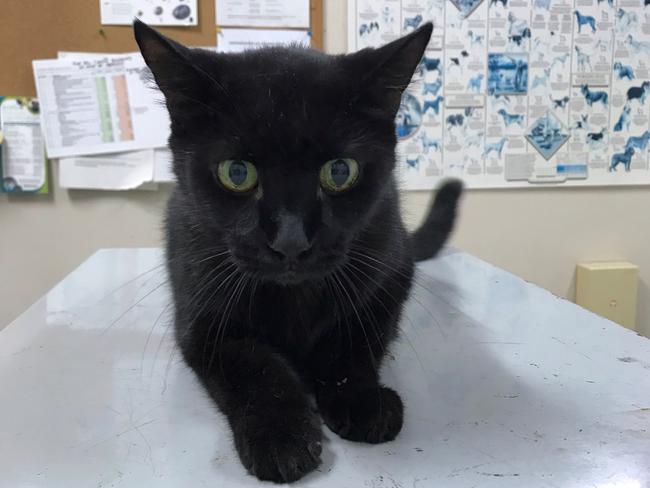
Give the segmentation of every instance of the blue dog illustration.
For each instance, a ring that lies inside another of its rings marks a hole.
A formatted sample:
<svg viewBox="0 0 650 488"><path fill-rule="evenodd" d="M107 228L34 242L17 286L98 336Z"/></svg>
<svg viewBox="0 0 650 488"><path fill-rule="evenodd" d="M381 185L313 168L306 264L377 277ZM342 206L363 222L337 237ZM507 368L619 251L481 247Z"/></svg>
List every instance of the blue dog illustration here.
<svg viewBox="0 0 650 488"><path fill-rule="evenodd" d="M618 61L614 63L613 68L617 75L619 80L626 79L630 80L630 81L635 79L634 71L632 67L628 65L624 65Z"/></svg>
<svg viewBox="0 0 650 488"><path fill-rule="evenodd" d="M487 158L491 152L496 152L499 158L501 158L502 152L507 141L507 138L503 137L498 141L493 143L485 144L484 148L484 152L483 154L484 158Z"/></svg>
<svg viewBox="0 0 650 488"><path fill-rule="evenodd" d="M494 94L496 95L492 95L493 103L496 108L497 105L501 105L507 107L508 107L510 103L510 96L506 95L498 94Z"/></svg>
<svg viewBox="0 0 650 488"><path fill-rule="evenodd" d="M429 94L433 94L431 95L435 96L439 93L438 92L442 86L442 80L443 79L439 78L434 82L430 83L424 83L423 92L424 95Z"/></svg>
<svg viewBox="0 0 650 488"><path fill-rule="evenodd" d="M587 69L591 70L592 68L590 61L590 57L577 46L574 46L576 52L577 58L577 66L579 71L583 72L587 71Z"/></svg>
<svg viewBox="0 0 650 488"><path fill-rule="evenodd" d="M544 69L544 74L536 75L533 79L531 86L531 91L535 90L538 87L548 87L548 82L550 77L550 73L551 69L549 68Z"/></svg>
<svg viewBox="0 0 650 488"><path fill-rule="evenodd" d="M433 100L425 100L423 104L423 113L426 113L429 109L433 109L436 115L439 115L440 106L440 102L444 100L444 96L438 96L437 98L432 101Z"/></svg>
<svg viewBox="0 0 650 488"><path fill-rule="evenodd" d="M382 11L384 23L387 24L391 24L393 23L395 19L392 12L391 8L386 5Z"/></svg>
<svg viewBox="0 0 650 488"><path fill-rule="evenodd" d="M581 114L580 119L575 121L575 123L573 127L575 130L586 130L588 127L588 114Z"/></svg>
<svg viewBox="0 0 650 488"><path fill-rule="evenodd" d="M629 131L631 121L630 117L631 109L627 104L623 109L623 110L619 118L614 127L614 132L621 132L622 130Z"/></svg>
<svg viewBox="0 0 650 488"><path fill-rule="evenodd" d="M640 136L633 136L628 139L625 146L626 149L630 148L636 150L643 153L646 149L650 140L650 131L646 131Z"/></svg>
<svg viewBox="0 0 650 488"><path fill-rule="evenodd" d="M448 128L450 131L452 127L462 127L464 123L464 116L461 114L453 114L448 116L446 120L448 125Z"/></svg>
<svg viewBox="0 0 650 488"><path fill-rule="evenodd" d="M609 105L608 104L608 94L604 91L593 91L589 89L588 85L581 85L581 92L584 96L588 105L591 107L595 103L601 102L605 106Z"/></svg>
<svg viewBox="0 0 650 488"><path fill-rule="evenodd" d="M558 56L554 57L551 65L551 69L553 69L554 68L556 64L561 64L564 69L566 62L570 57L570 53L565 53L565 54Z"/></svg>
<svg viewBox="0 0 650 488"><path fill-rule="evenodd" d="M434 149L435 151L439 151L441 147L441 143L438 139L432 138L427 137L425 134L421 134L419 138L422 144L423 153L428 154L430 148Z"/></svg>
<svg viewBox="0 0 650 488"><path fill-rule="evenodd" d="M645 53L650 51L650 42L645 41L641 41L635 40L631 34L628 34L626 38L626 43L635 54Z"/></svg>
<svg viewBox="0 0 650 488"><path fill-rule="evenodd" d="M422 15L419 14L411 18L407 17L404 20L404 30L408 29L409 27L413 29L417 29L420 24L422 23L423 19Z"/></svg>
<svg viewBox="0 0 650 488"><path fill-rule="evenodd" d="M484 75L480 73L468 80L467 90L477 92L477 93L481 91L481 86Z"/></svg>
<svg viewBox="0 0 650 488"><path fill-rule="evenodd" d="M511 114L507 113L505 109L500 109L497 113L501 116L506 127L508 127L513 124L516 124L523 127L524 119L524 114Z"/></svg>
<svg viewBox="0 0 650 488"><path fill-rule="evenodd" d="M588 25L592 28L592 33L596 33L596 22L594 17L586 15L581 14L578 10L575 10L574 13L576 15L576 19L578 24L578 33L581 33L582 25Z"/></svg>
<svg viewBox="0 0 650 488"><path fill-rule="evenodd" d="M450 57L449 60L450 62L448 66L448 70L450 73L452 69L457 68L462 74L463 70L463 63L464 59L469 57L469 53L465 50L464 50L460 52L461 56L459 57Z"/></svg>
<svg viewBox="0 0 650 488"><path fill-rule="evenodd" d="M441 63L441 58L433 58L424 56L421 61L421 71L422 76L424 74L424 70L429 71L436 71L440 74L442 74L440 65Z"/></svg>
<svg viewBox="0 0 650 488"><path fill-rule="evenodd" d="M510 41L514 43L520 47L524 39L530 39L531 35L531 31L526 21L518 18L511 12L509 12L508 17L509 26L508 33L508 37Z"/></svg>
<svg viewBox="0 0 650 488"><path fill-rule="evenodd" d="M546 87L548 78L546 76L542 75L535 75L531 87L531 91L536 89L538 87L542 86Z"/></svg>
<svg viewBox="0 0 650 488"><path fill-rule="evenodd" d="M468 36L470 40L470 45L479 45L479 46L483 45L483 40L484 42L485 36L483 35L478 35L476 34L471 30L468 31Z"/></svg>
<svg viewBox="0 0 650 488"><path fill-rule="evenodd" d="M571 99L567 96L559 99L553 99L549 94L549 97L553 105L554 110L555 109L560 109L564 110L567 106L567 105L570 100Z"/></svg>
<svg viewBox="0 0 650 488"><path fill-rule="evenodd" d="M650 88L650 81L644 81L640 86L636 87L632 87L628 89L626 96L626 105L630 104L634 100L638 100L640 104L645 104L646 99Z"/></svg>
<svg viewBox="0 0 650 488"><path fill-rule="evenodd" d="M635 28L638 23L638 17L636 13L632 11L626 11L622 8L619 8L616 15L617 20L616 23L616 30L618 34L624 34L628 33Z"/></svg>
<svg viewBox="0 0 650 488"><path fill-rule="evenodd" d="M360 36L365 36L363 35L369 34L374 30L379 30L379 24L376 22L372 22L368 24L362 24L359 28Z"/></svg>
<svg viewBox="0 0 650 488"><path fill-rule="evenodd" d="M419 155L416 159L412 159L406 158L406 162L408 167L416 169L419 169L419 165L420 157Z"/></svg>
<svg viewBox="0 0 650 488"><path fill-rule="evenodd" d="M465 106L464 111L465 116L469 118L474 116L474 115L476 111L476 107L466 107Z"/></svg>
<svg viewBox="0 0 650 488"><path fill-rule="evenodd" d="M634 149L628 146L623 153L616 153L612 155L611 161L609 169L610 172L615 172L618 165L623 164L626 172L630 172L631 163L631 159L634 153Z"/></svg>
<svg viewBox="0 0 650 488"><path fill-rule="evenodd" d="M587 134L587 144L591 146L600 146L601 143L604 142L604 137L606 132L606 128L602 128L599 132L591 132Z"/></svg>

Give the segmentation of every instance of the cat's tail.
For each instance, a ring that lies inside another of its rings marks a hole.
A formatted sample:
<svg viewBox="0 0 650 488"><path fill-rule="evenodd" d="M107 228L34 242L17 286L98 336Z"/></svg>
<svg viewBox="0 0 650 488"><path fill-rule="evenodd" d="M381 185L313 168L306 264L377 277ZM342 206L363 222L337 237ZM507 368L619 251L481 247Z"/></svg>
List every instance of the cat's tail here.
<svg viewBox="0 0 650 488"><path fill-rule="evenodd" d="M424 221L418 229L413 232L412 236L413 256L415 261L422 261L434 257L447 241L454 227L458 203L463 191L463 183L459 180L447 180L440 185Z"/></svg>

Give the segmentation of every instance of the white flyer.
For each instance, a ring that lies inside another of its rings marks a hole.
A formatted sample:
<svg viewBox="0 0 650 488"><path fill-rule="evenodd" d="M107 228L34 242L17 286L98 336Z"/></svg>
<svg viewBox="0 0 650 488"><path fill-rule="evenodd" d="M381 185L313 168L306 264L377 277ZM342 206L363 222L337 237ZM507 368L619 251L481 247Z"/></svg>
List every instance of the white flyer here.
<svg viewBox="0 0 650 488"><path fill-rule="evenodd" d="M90 52L68 51L57 51L57 59L85 59L102 58L106 56L118 56L129 55L138 56L141 54L139 52L119 53L106 53Z"/></svg>
<svg viewBox="0 0 650 488"><path fill-rule="evenodd" d="M155 149L153 156L154 160L153 177L153 183L170 183L176 181L172 166L173 158L171 151L167 148L162 148L160 149Z"/></svg>
<svg viewBox="0 0 650 488"><path fill-rule="evenodd" d="M264 46L297 44L309 47L311 39L309 31L303 30L256 29L247 29L225 28L218 31L217 38L217 51L222 52L240 52L244 50Z"/></svg>
<svg viewBox="0 0 650 488"><path fill-rule="evenodd" d="M154 177L154 150L148 150L89 156L79 156L59 159L59 184L62 188L75 189L110 190L133 190L144 184L152 182Z"/></svg>
<svg viewBox="0 0 650 488"><path fill-rule="evenodd" d="M167 26L191 26L198 25L198 13L197 0L99 0L101 20L102 25L131 25L136 18L150 25Z"/></svg>
<svg viewBox="0 0 650 488"><path fill-rule="evenodd" d="M221 27L229 26L244 27L269 27L302 28L308 29L310 25L310 0L215 0L216 24Z"/></svg>
<svg viewBox="0 0 650 488"><path fill-rule="evenodd" d="M33 61L35 80L41 106L41 121L45 135L47 152L50 158L120 152L162 147L166 145L169 132L169 117L161 94L149 80L149 71L140 54L125 54L79 59L39 60Z"/></svg>
<svg viewBox="0 0 650 488"><path fill-rule="evenodd" d="M0 97L0 138L4 138L0 147L2 153L0 159L2 163L0 174L2 178L2 190L6 192L47 192L47 179L46 164L43 140L38 112L39 107L36 99L25 97Z"/></svg>

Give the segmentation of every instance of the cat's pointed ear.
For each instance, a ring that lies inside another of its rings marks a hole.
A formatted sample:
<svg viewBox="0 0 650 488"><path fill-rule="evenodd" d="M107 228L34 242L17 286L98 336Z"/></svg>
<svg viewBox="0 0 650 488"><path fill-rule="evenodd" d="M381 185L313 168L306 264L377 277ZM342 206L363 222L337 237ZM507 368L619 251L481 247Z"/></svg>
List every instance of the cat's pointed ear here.
<svg viewBox="0 0 650 488"><path fill-rule="evenodd" d="M135 38L146 63L151 70L158 86L166 95L169 90L178 89L183 82L183 78L197 76L189 58L189 49L177 42L164 36L143 22L136 19L133 25Z"/></svg>
<svg viewBox="0 0 650 488"><path fill-rule="evenodd" d="M398 109L403 91L407 88L416 69L422 58L433 31L433 24L429 22L407 35L376 49L365 49L349 55L344 58L348 68L360 82L359 90L361 95L361 99L366 99L368 103L377 104L386 108L388 112L394 115Z"/></svg>
<svg viewBox="0 0 650 488"><path fill-rule="evenodd" d="M209 76L193 62L190 49L175 41L166 37L144 23L136 19L133 26L135 38L145 61L152 73L156 83L165 96L167 106L174 123L179 116L196 116L198 111L205 109L205 105L198 99L210 89L211 81Z"/></svg>

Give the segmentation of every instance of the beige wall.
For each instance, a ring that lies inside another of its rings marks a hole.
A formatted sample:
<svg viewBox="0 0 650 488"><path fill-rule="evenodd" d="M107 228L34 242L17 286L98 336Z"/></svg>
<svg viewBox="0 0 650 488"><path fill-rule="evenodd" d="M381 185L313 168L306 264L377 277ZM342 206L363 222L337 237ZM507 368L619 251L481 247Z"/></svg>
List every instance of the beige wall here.
<svg viewBox="0 0 650 488"><path fill-rule="evenodd" d="M581 260L628 259L641 267L639 330L650 336L650 254L647 249L650 238L647 213L650 208L650 188L596 188L591 189L549 189L470 191L465 196L458 228L452 244L548 289L557 295L573 298L575 263ZM167 192L68 192L55 188L51 197L28 196L0 197L0 326L7 323L66 274L72 268L99 247L159 245L161 214ZM346 16L344 0L325 0L325 46L328 52L343 52L346 48ZM404 195L405 219L414 226L420 218L430 195L426 192L412 192Z"/></svg>

